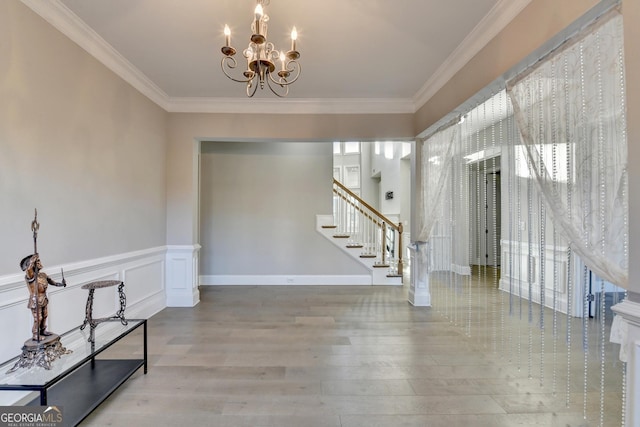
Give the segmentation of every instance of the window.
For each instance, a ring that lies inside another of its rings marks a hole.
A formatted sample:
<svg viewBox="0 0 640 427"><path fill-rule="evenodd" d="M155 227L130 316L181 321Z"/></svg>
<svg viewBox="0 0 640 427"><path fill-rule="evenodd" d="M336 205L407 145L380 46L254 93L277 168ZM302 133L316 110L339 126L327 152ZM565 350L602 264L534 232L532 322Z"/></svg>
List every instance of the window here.
<svg viewBox="0 0 640 427"><path fill-rule="evenodd" d="M360 153L360 142L345 142L344 145L344 153L347 154L356 154Z"/></svg>
<svg viewBox="0 0 640 427"><path fill-rule="evenodd" d="M334 142L333 145L333 153L334 155L338 155L342 154L341 146L341 142Z"/></svg>

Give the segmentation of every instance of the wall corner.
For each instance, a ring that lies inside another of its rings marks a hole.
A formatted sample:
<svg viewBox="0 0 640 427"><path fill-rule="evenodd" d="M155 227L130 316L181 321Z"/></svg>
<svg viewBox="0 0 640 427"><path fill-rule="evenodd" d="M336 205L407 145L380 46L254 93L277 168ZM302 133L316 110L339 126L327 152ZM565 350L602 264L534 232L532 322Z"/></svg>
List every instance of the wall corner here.
<svg viewBox="0 0 640 427"><path fill-rule="evenodd" d="M194 245L173 245L167 247L166 262L166 305L169 307L192 307L198 304L200 300L198 281L199 273L198 273L200 245L196 244Z"/></svg>

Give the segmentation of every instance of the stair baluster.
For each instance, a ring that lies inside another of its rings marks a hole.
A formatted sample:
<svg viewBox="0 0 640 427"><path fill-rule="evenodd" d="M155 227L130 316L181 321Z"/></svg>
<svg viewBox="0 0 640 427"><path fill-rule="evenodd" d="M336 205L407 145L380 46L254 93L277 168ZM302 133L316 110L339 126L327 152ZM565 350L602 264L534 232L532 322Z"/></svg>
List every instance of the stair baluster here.
<svg viewBox="0 0 640 427"><path fill-rule="evenodd" d="M402 276L404 265L402 239L403 228L402 223L395 224L334 178L333 183L334 203L338 203L334 208L335 222L337 234L333 237L348 238L347 246L353 248L362 248L360 258L376 258L375 267L388 268L388 277Z"/></svg>

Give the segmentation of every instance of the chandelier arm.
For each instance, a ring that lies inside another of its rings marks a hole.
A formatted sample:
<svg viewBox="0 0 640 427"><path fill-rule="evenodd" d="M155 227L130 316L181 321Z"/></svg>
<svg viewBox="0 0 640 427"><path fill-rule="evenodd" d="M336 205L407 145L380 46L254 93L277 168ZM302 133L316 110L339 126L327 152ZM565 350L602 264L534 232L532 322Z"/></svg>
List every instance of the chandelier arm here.
<svg viewBox="0 0 640 427"><path fill-rule="evenodd" d="M289 91L289 87L290 86L279 83L276 81L271 77L271 73L269 73L269 77L265 79L267 83L267 85L271 91L271 92L277 96L282 98L287 96ZM280 93L272 86L272 82L277 85L281 87L284 91Z"/></svg>
<svg viewBox="0 0 640 427"><path fill-rule="evenodd" d="M237 66L237 61L232 57L228 56L224 56L221 61L221 68L223 72L230 80L241 83L249 83L254 78L248 78L244 80L240 80L235 78L228 73L225 66L231 69L235 69Z"/></svg>
<svg viewBox="0 0 640 427"><path fill-rule="evenodd" d="M257 91L258 85L257 83L252 80L255 80L255 75L254 78L248 81L247 82L246 89L246 93L249 98L253 97ZM252 92L251 90L252 86L253 88Z"/></svg>
<svg viewBox="0 0 640 427"><path fill-rule="evenodd" d="M269 80L278 85L283 87L288 86L296 82L299 77L301 73L301 67L299 63L295 60L291 60L287 65L286 71L293 73L295 72L295 75L293 79L289 80L283 77L281 77L277 80L272 77L272 73L269 73Z"/></svg>
<svg viewBox="0 0 640 427"><path fill-rule="evenodd" d="M296 82L299 77L301 73L301 65L295 60L291 60L287 65L287 70L291 72L295 72L295 77L287 83L289 85ZM291 66L291 68L288 67Z"/></svg>

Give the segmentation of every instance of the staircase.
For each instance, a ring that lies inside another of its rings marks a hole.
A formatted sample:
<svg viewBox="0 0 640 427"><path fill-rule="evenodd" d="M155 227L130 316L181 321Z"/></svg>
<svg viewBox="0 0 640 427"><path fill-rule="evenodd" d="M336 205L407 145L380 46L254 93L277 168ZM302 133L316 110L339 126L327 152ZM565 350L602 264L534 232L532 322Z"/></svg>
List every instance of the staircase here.
<svg viewBox="0 0 640 427"><path fill-rule="evenodd" d="M334 215L317 215L316 230L350 256L365 266L371 273L373 285L402 285L403 260L402 253L404 249L402 245L402 223L395 224L334 178L333 186L334 204Z"/></svg>

